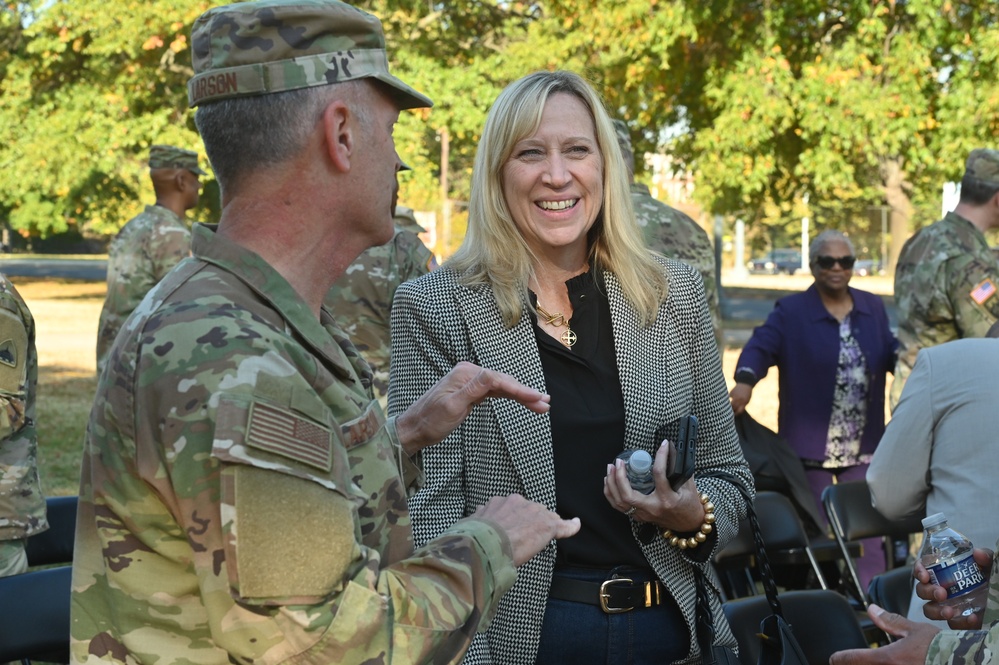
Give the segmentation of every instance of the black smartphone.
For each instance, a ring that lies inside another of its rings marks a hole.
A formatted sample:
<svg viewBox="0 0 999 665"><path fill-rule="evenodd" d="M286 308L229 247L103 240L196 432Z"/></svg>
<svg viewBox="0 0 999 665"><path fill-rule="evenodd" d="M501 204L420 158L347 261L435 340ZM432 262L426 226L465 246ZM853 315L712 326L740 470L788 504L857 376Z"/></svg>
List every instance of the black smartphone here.
<svg viewBox="0 0 999 665"><path fill-rule="evenodd" d="M691 414L682 417L678 420L676 437L674 441L674 448L673 463L666 478L675 492L694 474L695 460L695 447L698 424L697 417Z"/></svg>

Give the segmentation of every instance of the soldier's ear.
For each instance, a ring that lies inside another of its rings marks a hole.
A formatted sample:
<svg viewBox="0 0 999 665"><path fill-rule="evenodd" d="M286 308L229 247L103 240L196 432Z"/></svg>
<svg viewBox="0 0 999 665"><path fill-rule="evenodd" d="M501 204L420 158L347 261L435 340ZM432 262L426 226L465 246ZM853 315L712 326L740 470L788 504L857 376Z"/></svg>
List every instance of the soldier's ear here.
<svg viewBox="0 0 999 665"><path fill-rule="evenodd" d="M176 190L181 193L185 193L188 189L188 183L184 173L184 169L178 169L174 169L173 180Z"/></svg>
<svg viewBox="0 0 999 665"><path fill-rule="evenodd" d="M334 168L342 172L349 172L351 164L351 158L356 147L356 142L358 138L355 134L356 122L350 123L351 112L348 106L341 100L334 100L325 109L322 116L322 125L326 151Z"/></svg>

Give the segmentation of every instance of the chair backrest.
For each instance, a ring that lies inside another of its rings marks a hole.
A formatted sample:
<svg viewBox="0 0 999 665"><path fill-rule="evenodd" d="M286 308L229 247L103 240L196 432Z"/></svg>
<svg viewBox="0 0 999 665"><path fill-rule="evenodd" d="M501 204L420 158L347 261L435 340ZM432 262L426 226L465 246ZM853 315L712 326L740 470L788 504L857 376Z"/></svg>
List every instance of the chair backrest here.
<svg viewBox="0 0 999 665"><path fill-rule="evenodd" d="M856 614L845 597L836 592L822 589L810 589L784 592L779 595L784 617L789 624L810 665L827 665L832 654L843 649L864 648L868 645ZM740 662L746 665L757 665L760 653L760 624L771 612L767 599L763 595L724 602L722 607L738 643L740 652Z"/></svg>
<svg viewBox="0 0 999 665"><path fill-rule="evenodd" d="M906 617L912 597L913 581L912 571L906 567L889 570L876 576L872 580L868 588L868 596L870 601L891 612Z"/></svg>
<svg viewBox="0 0 999 665"><path fill-rule="evenodd" d="M61 496L59 497L48 497L46 501L49 529L27 539L26 550L29 566L34 566L71 563L73 558L73 552L78 501L78 496Z"/></svg>
<svg viewBox="0 0 999 665"><path fill-rule="evenodd" d="M0 628L0 662L18 661L23 659L57 663L69 663L71 565L31 571L23 574L0 578Z"/></svg>
<svg viewBox="0 0 999 665"><path fill-rule="evenodd" d="M922 531L921 518L917 514L901 520L890 520L884 516L873 506L869 486L865 480L836 483L826 487L822 495L822 502L835 537L844 557L854 591L865 607L869 604L868 596L861 582L855 560L849 554L849 542L876 537L895 539L906 537L910 534ZM894 564L890 558L886 563L889 568ZM889 546L885 551L892 551Z"/></svg>
<svg viewBox="0 0 999 665"><path fill-rule="evenodd" d="M845 540L852 541L884 536L899 538L922 531L921 516L916 515L900 520L890 520L882 515L873 505L870 490L866 480L842 482L828 486L822 493L823 505L834 530L838 529Z"/></svg>
<svg viewBox="0 0 999 665"><path fill-rule="evenodd" d="M769 557L773 560L782 560L782 555L789 553L806 553L809 549L809 538L797 510L789 498L781 493L769 491L756 492L754 503L762 537ZM747 519L740 523L739 534L716 554L714 560L715 564L721 568L744 567L749 565L756 551L751 528ZM824 586L824 579L821 572L810 556L802 555L801 559L812 562L814 571Z"/></svg>

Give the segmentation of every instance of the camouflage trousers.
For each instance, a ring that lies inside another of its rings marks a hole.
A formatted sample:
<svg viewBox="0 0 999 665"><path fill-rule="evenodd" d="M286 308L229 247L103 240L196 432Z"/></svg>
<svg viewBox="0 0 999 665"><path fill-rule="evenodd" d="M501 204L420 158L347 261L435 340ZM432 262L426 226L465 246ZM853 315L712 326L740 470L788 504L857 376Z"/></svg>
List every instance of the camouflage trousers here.
<svg viewBox="0 0 999 665"><path fill-rule="evenodd" d="M23 573L27 571L28 565L24 539L17 539L6 541L0 541L0 577L4 577Z"/></svg>

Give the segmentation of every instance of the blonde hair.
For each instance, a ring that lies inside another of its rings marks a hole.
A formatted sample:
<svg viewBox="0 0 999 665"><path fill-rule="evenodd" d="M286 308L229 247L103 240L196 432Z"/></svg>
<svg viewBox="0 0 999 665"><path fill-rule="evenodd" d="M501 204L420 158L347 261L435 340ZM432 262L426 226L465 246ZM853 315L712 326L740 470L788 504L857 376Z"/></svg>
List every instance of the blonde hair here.
<svg viewBox="0 0 999 665"><path fill-rule="evenodd" d="M645 245L636 221L631 201L628 173L621 154L612 122L596 92L581 76L569 71L540 71L521 78L504 89L490 109L476 156L472 180L467 233L462 244L447 264L461 275L461 281L467 285L491 284L505 324L513 328L522 316L529 283L533 273L533 253L514 222L503 193L503 167L509 159L516 143L533 134L540 125L546 102L554 94L563 93L575 96L587 107L594 121L598 146L603 159L603 202L596 221L589 232L589 258L595 269L613 272L620 284L625 297L647 326L654 321L668 288L666 277Z"/></svg>

